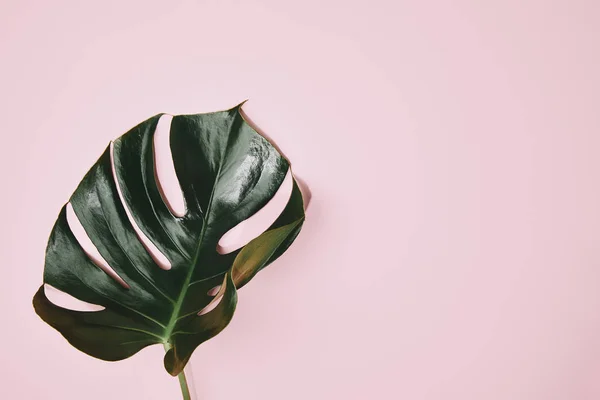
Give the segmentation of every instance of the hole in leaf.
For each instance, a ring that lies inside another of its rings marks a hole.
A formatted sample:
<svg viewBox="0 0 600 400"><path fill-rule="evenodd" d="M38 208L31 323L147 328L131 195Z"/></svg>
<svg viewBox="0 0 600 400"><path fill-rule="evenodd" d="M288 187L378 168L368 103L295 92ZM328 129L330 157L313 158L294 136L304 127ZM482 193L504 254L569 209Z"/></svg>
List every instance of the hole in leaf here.
<svg viewBox="0 0 600 400"><path fill-rule="evenodd" d="M170 145L170 128L173 117L172 115L162 115L158 122L153 139L153 144L155 167L155 177L163 200L172 214L176 217L183 217L186 212L185 201L176 173L173 161Z"/></svg>
<svg viewBox="0 0 600 400"><path fill-rule="evenodd" d="M208 313L214 309L221 301L225 292L226 286L226 281L224 281L222 285L217 286L209 291L208 294L210 294L214 289L218 288L218 290L213 299L209 304L200 311L198 312L198 316L200 316Z"/></svg>
<svg viewBox="0 0 600 400"><path fill-rule="evenodd" d="M48 284L44 284L44 292L48 300L55 305L67 309L75 311L92 312L103 311L105 307L80 300Z"/></svg>
<svg viewBox="0 0 600 400"><path fill-rule="evenodd" d="M120 199L124 207L127 216L140 241L153 259L161 269L167 270L171 269L171 263L166 257L143 232L136 223L125 200L118 181L114 160L114 145L111 141L110 148L111 163L113 178L116 184L117 191Z"/></svg>
<svg viewBox="0 0 600 400"><path fill-rule="evenodd" d="M68 202L66 209L67 222L73 234L83 250L93 263L114 279L125 288L129 290L129 285L114 271L98 251L96 247L92 242L74 211L72 204Z"/></svg>
<svg viewBox="0 0 600 400"><path fill-rule="evenodd" d="M244 246L264 232L268 229L284 210L291 195L293 188L293 177L289 169L285 178L275 194L266 205L253 215L232 228L222 236L218 243L217 250L220 254L228 254Z"/></svg>
<svg viewBox="0 0 600 400"><path fill-rule="evenodd" d="M214 287L207 292L207 295L212 296L213 296L217 295L221 286L222 285L219 285Z"/></svg>

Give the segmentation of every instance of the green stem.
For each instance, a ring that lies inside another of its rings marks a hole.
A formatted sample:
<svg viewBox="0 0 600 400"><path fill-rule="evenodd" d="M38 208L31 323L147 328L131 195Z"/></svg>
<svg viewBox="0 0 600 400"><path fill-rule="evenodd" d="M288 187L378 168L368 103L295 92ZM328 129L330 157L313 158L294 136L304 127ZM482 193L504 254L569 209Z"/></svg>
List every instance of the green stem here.
<svg viewBox="0 0 600 400"><path fill-rule="evenodd" d="M191 400L191 397L187 382L187 381L184 370L178 376L179 381L183 397L183 400Z"/></svg>
<svg viewBox="0 0 600 400"><path fill-rule="evenodd" d="M183 400L191 400L191 396L186 376L185 375L185 371L182 371L182 372L178 374L178 378L182 392ZM172 346L168 343L164 343L164 347L167 352L171 347Z"/></svg>

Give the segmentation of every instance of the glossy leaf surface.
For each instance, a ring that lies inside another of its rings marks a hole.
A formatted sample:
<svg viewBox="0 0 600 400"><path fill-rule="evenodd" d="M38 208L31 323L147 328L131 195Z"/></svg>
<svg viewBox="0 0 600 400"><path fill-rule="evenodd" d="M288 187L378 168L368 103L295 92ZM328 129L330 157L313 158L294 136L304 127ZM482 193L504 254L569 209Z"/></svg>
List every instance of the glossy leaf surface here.
<svg viewBox="0 0 600 400"><path fill-rule="evenodd" d="M66 205L61 211L51 234L46 251L44 282L83 301L103 306L105 310L92 312L75 311L60 307L49 301L42 285L34 297L34 307L40 317L60 332L73 346L90 355L105 360L121 360L152 344L167 344L170 348L164 359L165 369L174 376L180 373L198 345L213 337L226 327L233 315L237 300L236 290L245 284L260 270L280 256L291 244L301 229L304 217L302 196L295 180L290 198L283 212L268 230L237 251L222 255L217 250L218 241L228 231L260 210L277 192L289 169L288 161L246 122L240 112L241 105L229 110L206 114L174 116L171 123L170 143L174 166L186 206L185 216L175 217L163 199L155 175L153 137L160 115L146 120L115 141L102 155L85 176L70 199L74 211L92 242L123 283L98 267L88 256L75 237L67 221ZM135 230L127 214L127 209L141 231L168 260L171 268L162 268L149 252ZM208 312L201 312L212 302L218 304ZM209 291L220 284L220 291L215 295Z"/></svg>

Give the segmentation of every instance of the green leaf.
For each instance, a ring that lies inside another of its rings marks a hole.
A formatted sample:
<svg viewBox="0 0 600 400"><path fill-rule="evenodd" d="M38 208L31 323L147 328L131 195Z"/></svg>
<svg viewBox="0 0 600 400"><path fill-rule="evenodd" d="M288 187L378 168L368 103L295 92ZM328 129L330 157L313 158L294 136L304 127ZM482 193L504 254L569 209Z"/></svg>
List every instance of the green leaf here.
<svg viewBox="0 0 600 400"><path fill-rule="evenodd" d="M239 106L229 110L206 114L174 116L171 124L170 143L175 169L186 205L184 217L175 217L164 202L155 176L153 137L160 115L146 120L115 141L113 147L109 146L85 176L70 199L74 211L93 244L124 284L97 266L86 254L70 229L66 215L66 204L61 211L51 234L46 251L44 282L83 301L103 306L105 310L93 312L74 311L57 306L47 299L42 285L33 298L34 309L42 319L57 330L76 348L94 357L114 361L129 357L148 345L163 344L169 349L164 360L165 369L174 376L181 372L197 346L221 332L233 317L237 300L237 289L248 282L256 273L279 257L291 244L299 232L304 220L302 196L295 179L291 196L283 212L268 230L239 250L223 255L217 251L218 241L226 232L258 211L272 198L282 183L290 167L288 162L269 141L257 133L242 117ZM171 269L161 268L148 251L134 229L125 207L129 210L137 226L170 262ZM211 302L219 304L206 313L201 313ZM220 285L220 289L216 296L208 292ZM121 201L119 189L126 204Z"/></svg>

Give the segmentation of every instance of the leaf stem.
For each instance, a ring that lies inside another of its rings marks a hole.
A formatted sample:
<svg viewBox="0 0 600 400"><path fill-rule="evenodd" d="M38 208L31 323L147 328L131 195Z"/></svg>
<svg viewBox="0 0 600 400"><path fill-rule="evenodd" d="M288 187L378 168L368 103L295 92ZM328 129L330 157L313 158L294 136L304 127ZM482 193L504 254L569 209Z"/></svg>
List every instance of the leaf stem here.
<svg viewBox="0 0 600 400"><path fill-rule="evenodd" d="M179 382L180 386L183 400L192 400L187 380L185 373L185 369L177 375ZM170 343L164 343L164 345L165 351L169 351L171 347Z"/></svg>
<svg viewBox="0 0 600 400"><path fill-rule="evenodd" d="M185 371L182 371L182 372L178 374L178 377L183 397L183 400L191 400L191 397L187 381L185 374Z"/></svg>

